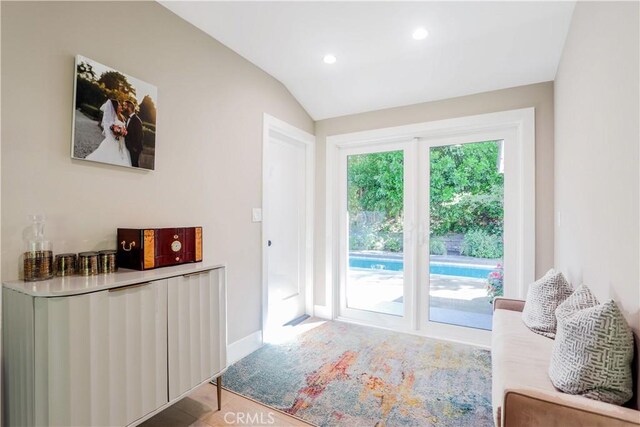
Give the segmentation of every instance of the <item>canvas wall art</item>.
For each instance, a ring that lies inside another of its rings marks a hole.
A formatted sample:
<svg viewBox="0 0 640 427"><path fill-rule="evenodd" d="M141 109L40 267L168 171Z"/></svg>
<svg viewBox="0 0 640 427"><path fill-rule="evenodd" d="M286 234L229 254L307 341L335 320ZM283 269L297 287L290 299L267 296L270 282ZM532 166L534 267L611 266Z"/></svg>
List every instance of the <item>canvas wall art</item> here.
<svg viewBox="0 0 640 427"><path fill-rule="evenodd" d="M155 170L157 99L157 87L83 56L78 55L76 59L75 74L73 121L72 158L104 163L121 166Z"/></svg>

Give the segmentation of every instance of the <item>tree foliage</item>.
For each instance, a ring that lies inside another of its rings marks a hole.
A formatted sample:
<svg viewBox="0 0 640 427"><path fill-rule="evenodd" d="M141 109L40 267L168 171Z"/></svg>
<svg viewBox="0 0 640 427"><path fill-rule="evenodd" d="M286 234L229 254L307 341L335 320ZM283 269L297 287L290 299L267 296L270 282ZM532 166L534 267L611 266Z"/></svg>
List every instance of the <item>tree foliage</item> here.
<svg viewBox="0 0 640 427"><path fill-rule="evenodd" d="M450 233L468 233L479 229L497 239L485 239L481 242L501 241L504 207L503 202L504 176L498 169L499 144L496 140L478 143L435 147L430 150L430 207L432 236L440 236ZM351 233L351 249L379 249L401 247L404 180L404 160L402 151L350 155L347 160L348 205ZM499 250L492 250L491 254L496 255ZM384 241L386 236L392 243ZM489 253L479 250L475 253Z"/></svg>
<svg viewBox="0 0 640 427"><path fill-rule="evenodd" d="M126 77L122 74L116 71L106 71L99 77L98 83L102 85L107 90L113 92L119 92L126 99L135 98L136 92L135 88L129 83Z"/></svg>
<svg viewBox="0 0 640 427"><path fill-rule="evenodd" d="M147 95L145 95L139 107L139 116L142 121L154 124L156 123L156 107L152 99Z"/></svg>
<svg viewBox="0 0 640 427"><path fill-rule="evenodd" d="M81 63L77 65L77 75L81 78L90 81L95 81L96 77L96 73L93 69L92 65L85 62L81 62Z"/></svg>
<svg viewBox="0 0 640 427"><path fill-rule="evenodd" d="M404 160L402 151L362 154L349 156L347 161L348 175L348 206L350 226L350 250L370 249L383 250L397 252L402 250L402 232L404 176Z"/></svg>
<svg viewBox="0 0 640 427"><path fill-rule="evenodd" d="M435 235L441 235L452 232L464 233L471 230L481 229L493 234L502 234L504 176L497 170L499 145L497 141L437 147L430 149L430 196L431 232Z"/></svg>
<svg viewBox="0 0 640 427"><path fill-rule="evenodd" d="M348 157L348 164L349 212L357 213L362 211L383 212L389 217L396 217L401 214L403 206L403 169L403 152L399 151L354 155Z"/></svg>

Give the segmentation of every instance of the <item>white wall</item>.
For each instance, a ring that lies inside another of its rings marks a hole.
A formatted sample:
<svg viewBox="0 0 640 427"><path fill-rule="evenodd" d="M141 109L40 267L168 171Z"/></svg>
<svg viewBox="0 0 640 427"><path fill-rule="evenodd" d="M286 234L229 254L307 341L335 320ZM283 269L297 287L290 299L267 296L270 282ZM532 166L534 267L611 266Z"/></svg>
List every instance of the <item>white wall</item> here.
<svg viewBox="0 0 640 427"><path fill-rule="evenodd" d="M151 227L200 225L204 227L204 261L228 264L229 342L233 342L261 329L261 224L251 222L251 208L261 206L262 116L264 111L306 131L313 132L314 122L279 82L155 2L1 2L2 106L2 172L2 279L17 278L26 214L43 211L49 218L47 228L56 253L116 247L116 227ZM145 172L70 159L74 56L81 54L158 86L158 102L156 172Z"/></svg>
<svg viewBox="0 0 640 427"><path fill-rule="evenodd" d="M325 160L326 136L452 118L530 107L535 107L536 191L536 260L535 265L536 275L540 276L553 265L553 143L554 116L553 111L553 82L536 84L437 101L323 120L316 122L316 206L325 207L325 187L326 175ZM316 215L315 268L315 305L325 305L325 217L323 211Z"/></svg>
<svg viewBox="0 0 640 427"><path fill-rule="evenodd" d="M639 8L637 2L577 2L555 83L555 120L556 126L555 149L555 263L574 285L586 283L600 300L614 298L636 332L640 332L639 308L640 304L639 197L639 98Z"/></svg>

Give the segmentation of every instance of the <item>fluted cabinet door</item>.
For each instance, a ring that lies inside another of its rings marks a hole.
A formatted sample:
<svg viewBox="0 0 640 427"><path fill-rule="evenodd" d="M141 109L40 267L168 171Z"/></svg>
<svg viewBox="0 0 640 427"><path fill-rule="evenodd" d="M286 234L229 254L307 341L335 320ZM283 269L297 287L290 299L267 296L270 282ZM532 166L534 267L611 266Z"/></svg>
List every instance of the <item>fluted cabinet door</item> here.
<svg viewBox="0 0 640 427"><path fill-rule="evenodd" d="M224 275L224 269L217 269L206 272L172 278L168 282L168 324L169 400L174 399L201 383L219 374L226 366L226 293Z"/></svg>
<svg viewBox="0 0 640 427"><path fill-rule="evenodd" d="M68 297L50 298L35 298L35 379L35 425L91 426L96 425L128 425L168 402L167 384L167 279L155 282Z"/></svg>
<svg viewBox="0 0 640 427"><path fill-rule="evenodd" d="M2 424L8 426L35 426L34 413L35 404L33 387L34 381L34 343L33 314L34 308L33 297L8 289L4 288L2 301L3 321L3 352L2 356L3 416Z"/></svg>

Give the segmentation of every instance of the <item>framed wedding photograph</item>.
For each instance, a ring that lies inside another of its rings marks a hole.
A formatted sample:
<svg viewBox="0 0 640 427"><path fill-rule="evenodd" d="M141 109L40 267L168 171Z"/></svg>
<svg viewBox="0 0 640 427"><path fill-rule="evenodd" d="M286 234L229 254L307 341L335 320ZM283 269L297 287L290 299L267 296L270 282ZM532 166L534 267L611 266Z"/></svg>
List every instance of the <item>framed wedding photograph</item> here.
<svg viewBox="0 0 640 427"><path fill-rule="evenodd" d="M154 170L156 143L157 87L83 56L77 55L75 63L75 74L73 120L73 128L71 154L72 158L129 167Z"/></svg>

